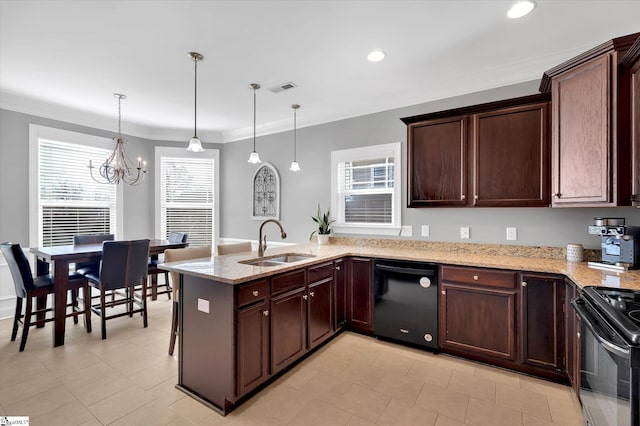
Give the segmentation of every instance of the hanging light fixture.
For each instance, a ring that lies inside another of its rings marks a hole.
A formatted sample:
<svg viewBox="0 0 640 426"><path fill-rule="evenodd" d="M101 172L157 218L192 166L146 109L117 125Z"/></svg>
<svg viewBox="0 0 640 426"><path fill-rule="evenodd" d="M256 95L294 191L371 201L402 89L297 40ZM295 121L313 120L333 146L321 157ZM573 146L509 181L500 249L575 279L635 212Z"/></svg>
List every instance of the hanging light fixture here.
<svg viewBox="0 0 640 426"><path fill-rule="evenodd" d="M196 52L189 52L188 57L194 61L194 136L190 140L188 145L187 150L191 152L203 152L204 150L202 147L201 142L197 136L197 65L198 61L202 60L203 56Z"/></svg>
<svg viewBox="0 0 640 426"><path fill-rule="evenodd" d="M297 161L297 114L296 116L297 111L300 107L301 106L297 104L293 104L291 107L294 111L294 158L289 170L293 172L301 171L301 169Z"/></svg>
<svg viewBox="0 0 640 426"><path fill-rule="evenodd" d="M249 87L253 89L253 150L250 155L248 162L252 164L256 164L261 163L258 153L256 151L256 90L260 89L260 85L256 83L252 83Z"/></svg>
<svg viewBox="0 0 640 426"><path fill-rule="evenodd" d="M144 179L146 175L146 161L142 161L140 157L137 160L137 167L133 167L133 162L129 159L124 150L124 143L126 140L122 138L121 129L121 103L122 99L126 99L126 95L115 93L114 97L118 98L118 136L113 138L116 143L114 150L98 168L99 174L97 177L94 173L94 167L91 159L89 162L90 173L93 180L99 183L110 184L117 184L121 182L131 185L139 185Z"/></svg>

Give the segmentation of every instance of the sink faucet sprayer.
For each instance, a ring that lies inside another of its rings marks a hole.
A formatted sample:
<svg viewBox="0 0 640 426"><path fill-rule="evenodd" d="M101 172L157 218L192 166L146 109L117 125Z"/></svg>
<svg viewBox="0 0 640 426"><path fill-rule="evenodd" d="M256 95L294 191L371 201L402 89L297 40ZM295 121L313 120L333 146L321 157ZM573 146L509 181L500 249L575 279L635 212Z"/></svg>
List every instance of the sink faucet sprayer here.
<svg viewBox="0 0 640 426"><path fill-rule="evenodd" d="M286 233L283 228L280 222L274 219L268 219L263 222L260 226L259 230L258 249L258 256L262 258L267 247L267 241L266 234L263 239L262 233L264 225L270 222L272 222L278 225L280 229L281 233L281 238L284 239L286 238Z"/></svg>

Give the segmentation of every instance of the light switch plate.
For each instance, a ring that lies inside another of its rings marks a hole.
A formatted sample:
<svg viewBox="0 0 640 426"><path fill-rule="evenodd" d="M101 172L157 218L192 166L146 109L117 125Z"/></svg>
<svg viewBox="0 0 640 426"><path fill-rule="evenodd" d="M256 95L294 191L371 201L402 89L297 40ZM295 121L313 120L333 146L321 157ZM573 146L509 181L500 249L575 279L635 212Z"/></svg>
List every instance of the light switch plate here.
<svg viewBox="0 0 640 426"><path fill-rule="evenodd" d="M402 226L401 229L401 236L410 237L412 236L412 226L408 225L409 226Z"/></svg>
<svg viewBox="0 0 640 426"><path fill-rule="evenodd" d="M460 238L463 239L469 239L470 237L470 228L468 227L460 227Z"/></svg>
<svg viewBox="0 0 640 426"><path fill-rule="evenodd" d="M507 227L506 230L506 239L509 240L513 241L517 240L517 228L513 227Z"/></svg>
<svg viewBox="0 0 640 426"><path fill-rule="evenodd" d="M210 305L209 301L204 299L198 298L197 305L197 310L208 314L209 312L210 314Z"/></svg>
<svg viewBox="0 0 640 426"><path fill-rule="evenodd" d="M421 230L421 235L424 237L429 237L430 230L429 225L422 225Z"/></svg>

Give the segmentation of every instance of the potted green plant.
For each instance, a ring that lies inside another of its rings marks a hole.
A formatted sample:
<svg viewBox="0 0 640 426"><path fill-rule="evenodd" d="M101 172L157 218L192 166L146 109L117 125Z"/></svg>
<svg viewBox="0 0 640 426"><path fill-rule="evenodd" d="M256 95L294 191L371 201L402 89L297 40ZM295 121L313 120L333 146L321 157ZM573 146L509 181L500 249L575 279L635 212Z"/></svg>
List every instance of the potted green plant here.
<svg viewBox="0 0 640 426"><path fill-rule="evenodd" d="M330 219L330 209L326 213L322 213L319 204L318 209L316 215L312 216L312 220L318 225L318 229L313 231L310 235L310 240L317 234L318 244L327 244L328 242L329 235L331 232L330 224L336 221Z"/></svg>

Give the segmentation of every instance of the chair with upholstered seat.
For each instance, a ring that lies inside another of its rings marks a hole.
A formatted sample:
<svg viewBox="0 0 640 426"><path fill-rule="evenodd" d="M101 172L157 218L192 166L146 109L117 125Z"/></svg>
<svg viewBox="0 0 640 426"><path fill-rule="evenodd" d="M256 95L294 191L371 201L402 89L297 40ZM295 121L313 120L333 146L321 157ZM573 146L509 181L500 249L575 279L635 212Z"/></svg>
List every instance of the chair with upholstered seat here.
<svg viewBox="0 0 640 426"><path fill-rule="evenodd" d="M210 258L211 254L211 246L207 246L205 247L200 247L177 249L169 249L165 250L165 262L171 262L203 258ZM169 350L169 355L173 355L177 333L178 333L179 321L179 278L180 274L176 272L171 272L170 274L172 283L173 295L172 320Z"/></svg>
<svg viewBox="0 0 640 426"><path fill-rule="evenodd" d="M74 235L73 240L73 246L79 245L100 244L105 241L111 241L115 239L113 234L87 234L83 235ZM76 273L83 275L85 275L90 272L96 274L99 269L100 261L91 261L89 262L82 262L76 263L75 268Z"/></svg>
<svg viewBox="0 0 640 426"><path fill-rule="evenodd" d="M52 308L33 309L33 298L45 297L56 292L51 275L33 277L30 265L22 249L19 244L3 243L0 248L5 258L13 279L17 298L11 340L15 341L19 325L23 327L19 352L24 351L30 327L40 324L39 320L32 321L32 317L41 314L45 314L44 323L54 321L54 317L46 318L46 312L53 312ZM74 300L66 306L72 308L70 313L66 313L65 317L73 317L76 324L78 315L84 315L86 332L91 332L91 323L89 297L89 288L87 278L79 276L69 278L67 289L76 292L82 287L85 300L84 309L80 310ZM22 312L23 299L26 303L24 316Z"/></svg>
<svg viewBox="0 0 640 426"><path fill-rule="evenodd" d="M156 295L167 294L170 300L173 292L169 280L168 271L159 269L158 264L162 263L162 260L156 259L150 259L148 266L148 275L151 275L152 285L156 286ZM167 240L171 243L187 243L188 234L179 232L170 232ZM162 274L164 278L164 284L158 284L158 275ZM160 287L164 287L164 290L159 290ZM149 291L147 295L150 295Z"/></svg>
<svg viewBox="0 0 640 426"><path fill-rule="evenodd" d="M217 255L235 254L245 252L252 252L252 247L251 242L247 241L245 242L229 244L221 244L217 245Z"/></svg>
<svg viewBox="0 0 640 426"><path fill-rule="evenodd" d="M101 317L101 327L102 339L106 339L106 320L128 315L132 317L134 313L141 313L143 317L143 324L146 329L148 323L147 316L146 287L143 283L146 279L149 253L149 239L144 240L122 241L103 241L102 260L99 275L88 273L89 284L100 291L99 303L91 305L91 310ZM139 299L133 290L137 286L142 286L142 295ZM115 308L124 305L124 311L116 309L114 313L108 314L107 309ZM114 297L110 302L106 302L106 292L110 292ZM125 292L115 292L119 289L125 289ZM139 307L134 309L134 304Z"/></svg>

